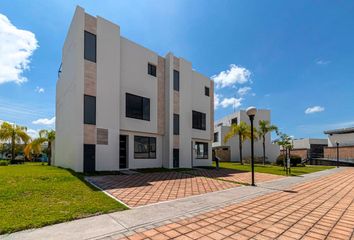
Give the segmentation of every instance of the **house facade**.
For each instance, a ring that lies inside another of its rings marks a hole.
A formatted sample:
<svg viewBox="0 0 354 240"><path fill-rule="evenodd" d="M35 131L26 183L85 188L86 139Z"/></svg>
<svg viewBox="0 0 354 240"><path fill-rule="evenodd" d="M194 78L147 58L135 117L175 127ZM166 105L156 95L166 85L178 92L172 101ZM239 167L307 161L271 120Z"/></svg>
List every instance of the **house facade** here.
<svg viewBox="0 0 354 240"><path fill-rule="evenodd" d="M302 160L312 159L317 158L323 158L324 156L324 148L328 146L328 142L327 139L304 138L303 138L301 139L296 139L292 140L292 144L293 146L291 150L291 154L300 156Z"/></svg>
<svg viewBox="0 0 354 240"><path fill-rule="evenodd" d="M169 53L164 57L121 36L119 26L102 18L89 15L81 7L77 7L66 38L62 52L62 63L57 83L56 100L56 120L55 165L70 168L78 172L107 171L114 171L125 169L152 168L156 167L175 168L189 168L195 166L210 166L212 161L213 111L213 81L193 70L191 62Z"/></svg>
<svg viewBox="0 0 354 240"><path fill-rule="evenodd" d="M338 142L338 147L339 159L344 160L349 160L353 162L354 160L354 127L349 127L351 128L346 128L330 130L324 131L324 133L328 135L328 145L329 146L324 149L324 157L330 159L337 159L337 144Z"/></svg>
<svg viewBox="0 0 354 240"><path fill-rule="evenodd" d="M212 148L213 146L213 153L217 156L223 161L240 162L239 149L239 137L235 136L226 142L223 141L226 135L230 130L233 123L237 124L242 121L250 125L250 121L248 116L244 110L239 111L229 115L215 122L214 127L214 134ZM271 142L271 135L269 132L266 136L265 146L266 150L266 161L270 162L274 162L279 155L280 151L279 146ZM258 124L259 120L267 120L270 122L271 118L271 114L270 110L260 109L255 116L254 123L254 127L258 129ZM256 140L254 143L254 150L255 158L261 159L263 156L263 151L262 140ZM243 159L249 159L251 156L251 144L249 140L246 140L242 146Z"/></svg>

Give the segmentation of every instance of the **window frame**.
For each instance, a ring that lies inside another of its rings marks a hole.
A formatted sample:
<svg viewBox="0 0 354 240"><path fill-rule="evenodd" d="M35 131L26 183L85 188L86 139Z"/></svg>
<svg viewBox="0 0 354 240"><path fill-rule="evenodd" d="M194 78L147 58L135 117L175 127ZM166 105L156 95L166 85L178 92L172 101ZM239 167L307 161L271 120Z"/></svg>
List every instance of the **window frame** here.
<svg viewBox="0 0 354 240"><path fill-rule="evenodd" d="M85 30L84 33L84 59L92 62L96 63L97 59L97 38L96 34L94 34ZM86 49L88 49L89 42L89 38L88 40L87 36L93 36L94 38L94 55L93 57L91 56L90 55Z"/></svg>
<svg viewBox="0 0 354 240"><path fill-rule="evenodd" d="M234 124L236 124L237 126L238 122L238 118L236 117L235 117L231 119L231 125Z"/></svg>
<svg viewBox="0 0 354 240"><path fill-rule="evenodd" d="M125 110L126 114L126 118L130 118L142 120L146 121L150 121L150 108L151 110L150 103L150 99L145 97L140 96L126 92L125 106L126 108ZM128 109L129 109L128 102L128 96L133 97L140 98L141 103L140 104L140 114L138 117L135 113L134 115L131 110L129 112ZM144 108L144 105L145 107L148 102L148 108Z"/></svg>
<svg viewBox="0 0 354 240"><path fill-rule="evenodd" d="M210 88L206 86L205 85L204 92L205 96L211 97L210 96Z"/></svg>
<svg viewBox="0 0 354 240"><path fill-rule="evenodd" d="M193 129L202 130L206 131L206 113L199 112L194 110L192 110L192 127Z"/></svg>
<svg viewBox="0 0 354 240"><path fill-rule="evenodd" d="M156 137L142 136L138 135L134 135L134 159L155 159L157 158L156 154L157 144ZM138 138L144 138L148 140L148 151L144 152L137 152L135 147L136 139ZM147 153L148 155L148 157L139 157L135 155L140 153ZM155 145L154 149L152 148L152 144L154 144ZM153 154L151 157L151 153L153 153ZM153 142L155 143L152 143Z"/></svg>
<svg viewBox="0 0 354 240"><path fill-rule="evenodd" d="M148 75L155 77L157 76L157 66L155 64L149 63L148 64Z"/></svg>
<svg viewBox="0 0 354 240"><path fill-rule="evenodd" d="M219 132L214 132L213 138L213 142L218 142L219 140Z"/></svg>
<svg viewBox="0 0 354 240"><path fill-rule="evenodd" d="M84 94L84 108L83 106L84 114L84 118L83 120L84 124L95 125L96 125L96 111L97 113L96 105L97 105L96 101L96 97L94 96ZM92 102L94 105L93 112L89 111L92 109L90 108L88 108L89 100L90 99L94 101ZM93 117L93 119L90 118ZM92 114L93 116L90 115Z"/></svg>
<svg viewBox="0 0 354 240"><path fill-rule="evenodd" d="M196 148L196 159L208 159L209 157L209 147L207 142L195 142ZM203 145L203 155L199 155L198 153L200 150L200 145Z"/></svg>
<svg viewBox="0 0 354 240"><path fill-rule="evenodd" d="M174 69L173 72L173 87L174 91L179 91L180 89L180 72Z"/></svg>
<svg viewBox="0 0 354 240"><path fill-rule="evenodd" d="M180 135L180 118L179 114L173 114L173 134L176 135Z"/></svg>

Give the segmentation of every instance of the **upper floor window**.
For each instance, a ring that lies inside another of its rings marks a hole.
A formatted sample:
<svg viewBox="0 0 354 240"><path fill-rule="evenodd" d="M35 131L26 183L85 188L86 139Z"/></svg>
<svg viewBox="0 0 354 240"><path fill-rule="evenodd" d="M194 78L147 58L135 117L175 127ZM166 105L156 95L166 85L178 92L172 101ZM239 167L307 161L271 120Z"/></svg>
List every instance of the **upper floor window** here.
<svg viewBox="0 0 354 240"><path fill-rule="evenodd" d="M206 96L210 96L210 91L209 87L205 87L205 94Z"/></svg>
<svg viewBox="0 0 354 240"><path fill-rule="evenodd" d="M84 33L84 59L94 62L96 62L96 35L86 31Z"/></svg>
<svg viewBox="0 0 354 240"><path fill-rule="evenodd" d="M156 157L156 139L155 137L135 136L134 137L134 158L139 159L155 159Z"/></svg>
<svg viewBox="0 0 354 240"><path fill-rule="evenodd" d="M156 77L156 66L152 64L148 63L148 74L152 76Z"/></svg>
<svg viewBox="0 0 354 240"><path fill-rule="evenodd" d="M218 142L218 138L219 134L220 133L216 132L215 131L214 136L213 142Z"/></svg>
<svg viewBox="0 0 354 240"><path fill-rule="evenodd" d="M87 95L84 95L84 124L90 124L95 125L96 123L96 97Z"/></svg>
<svg viewBox="0 0 354 240"><path fill-rule="evenodd" d="M196 144L196 151L197 155L196 157L200 159L207 159L208 157L208 143L198 142L194 143Z"/></svg>
<svg viewBox="0 0 354 240"><path fill-rule="evenodd" d="M175 91L179 91L180 85L179 87L180 83L180 76L179 71L175 70L173 72L173 86Z"/></svg>
<svg viewBox="0 0 354 240"><path fill-rule="evenodd" d="M192 114L192 126L194 129L205 130L206 130L206 114L201 112L193 111Z"/></svg>
<svg viewBox="0 0 354 240"><path fill-rule="evenodd" d="M237 117L231 119L231 124L238 124L238 122Z"/></svg>
<svg viewBox="0 0 354 240"><path fill-rule="evenodd" d="M173 131L174 135L179 135L179 126L180 128L179 123L179 114L174 114L173 125Z"/></svg>
<svg viewBox="0 0 354 240"><path fill-rule="evenodd" d="M143 120L150 121L150 99L148 98L142 97L128 93L126 93L126 117L139 119Z"/></svg>

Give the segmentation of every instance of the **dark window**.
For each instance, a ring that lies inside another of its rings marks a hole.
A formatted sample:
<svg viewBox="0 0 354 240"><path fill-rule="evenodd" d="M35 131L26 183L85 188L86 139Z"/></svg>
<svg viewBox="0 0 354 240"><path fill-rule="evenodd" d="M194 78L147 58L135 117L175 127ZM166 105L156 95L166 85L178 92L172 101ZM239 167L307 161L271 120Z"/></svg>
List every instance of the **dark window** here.
<svg viewBox="0 0 354 240"><path fill-rule="evenodd" d="M84 95L84 124L90 124L95 125L96 123L96 97L87 95Z"/></svg>
<svg viewBox="0 0 354 240"><path fill-rule="evenodd" d="M178 114L174 114L173 125L173 131L174 135L179 135L179 116Z"/></svg>
<svg viewBox="0 0 354 240"><path fill-rule="evenodd" d="M215 132L214 135L214 139L213 140L214 142L218 142L218 134L219 136L218 132Z"/></svg>
<svg viewBox="0 0 354 240"><path fill-rule="evenodd" d="M173 168L179 168L179 149L173 149Z"/></svg>
<svg viewBox="0 0 354 240"><path fill-rule="evenodd" d="M193 111L192 114L192 126L194 129L205 130L206 130L206 114L201 112Z"/></svg>
<svg viewBox="0 0 354 240"><path fill-rule="evenodd" d="M155 159L156 157L156 138L154 137L134 136L134 158L139 159Z"/></svg>
<svg viewBox="0 0 354 240"><path fill-rule="evenodd" d="M179 71L175 70L173 72L173 83L174 89L175 91L179 91L180 79Z"/></svg>
<svg viewBox="0 0 354 240"><path fill-rule="evenodd" d="M148 63L148 74L156 77L156 66L152 64Z"/></svg>
<svg viewBox="0 0 354 240"><path fill-rule="evenodd" d="M84 172L86 173L90 173L95 172L95 148L96 148L94 144L84 144L84 154L83 152L84 158Z"/></svg>
<svg viewBox="0 0 354 240"><path fill-rule="evenodd" d="M205 95L208 96L210 95L210 92L209 87L205 87Z"/></svg>
<svg viewBox="0 0 354 240"><path fill-rule="evenodd" d="M208 143L198 142L196 142L197 158L202 159L207 159L208 157Z"/></svg>
<svg viewBox="0 0 354 240"><path fill-rule="evenodd" d="M126 93L126 117L139 119L143 120L150 121L150 99L143 97L137 96L132 94Z"/></svg>
<svg viewBox="0 0 354 240"><path fill-rule="evenodd" d="M238 124L238 121L236 116L235 118L231 119L231 124Z"/></svg>
<svg viewBox="0 0 354 240"><path fill-rule="evenodd" d="M96 35L86 31L84 33L84 59L94 62L96 62Z"/></svg>

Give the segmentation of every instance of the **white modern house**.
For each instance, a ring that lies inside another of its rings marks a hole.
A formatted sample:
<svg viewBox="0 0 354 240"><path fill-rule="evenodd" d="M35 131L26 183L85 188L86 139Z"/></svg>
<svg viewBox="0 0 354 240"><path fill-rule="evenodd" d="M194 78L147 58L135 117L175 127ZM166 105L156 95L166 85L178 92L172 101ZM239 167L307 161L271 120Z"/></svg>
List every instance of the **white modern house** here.
<svg viewBox="0 0 354 240"><path fill-rule="evenodd" d="M324 156L324 148L328 146L328 142L327 139L307 138L302 138L300 139L294 139L292 140L292 144L293 146L291 150L291 154L297 155L301 157L303 160L308 159L319 158L323 158Z"/></svg>
<svg viewBox="0 0 354 240"><path fill-rule="evenodd" d="M57 83L56 98L56 120L55 165L73 169L78 172L109 171L128 169L161 167L170 168L189 168L195 166L211 166L212 160L213 113L213 81L192 69L192 63L169 53L164 57L121 36L119 26L102 18L89 15L81 7L77 7L62 50L62 63Z"/></svg>
<svg viewBox="0 0 354 240"><path fill-rule="evenodd" d="M226 142L224 142L224 137L230 130L232 123L238 124L242 121L250 125L250 121L248 116L245 110L241 110L229 115L215 122L214 129L214 134L212 148L213 146L213 153L217 156L223 161L240 162L239 149L239 137L235 136ZM266 161L274 162L279 155L280 151L279 145L273 144L271 140L271 135L269 132L266 136ZM261 109L257 111L254 120L254 127L258 129L258 124L259 120L268 120L270 123L270 110ZM262 139L254 142L254 150L255 158L260 158L263 156L263 152ZM251 144L249 140L246 140L243 144L243 159L249 159L251 156Z"/></svg>
<svg viewBox="0 0 354 240"><path fill-rule="evenodd" d="M347 128L328 130L323 132L328 135L328 145L329 146L324 149L324 157L330 159L337 159L337 157L338 157L343 160L344 159L349 160L353 162L354 160L354 127L351 127ZM338 150L339 156L337 156L337 145L338 143Z"/></svg>

